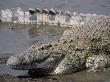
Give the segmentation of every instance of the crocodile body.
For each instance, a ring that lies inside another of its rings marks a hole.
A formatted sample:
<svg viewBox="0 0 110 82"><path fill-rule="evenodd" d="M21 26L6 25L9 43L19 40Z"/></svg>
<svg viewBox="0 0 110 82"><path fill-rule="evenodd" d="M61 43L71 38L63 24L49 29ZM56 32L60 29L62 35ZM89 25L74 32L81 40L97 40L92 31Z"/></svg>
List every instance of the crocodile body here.
<svg viewBox="0 0 110 82"><path fill-rule="evenodd" d="M110 23L110 18L109 16L103 17L98 18L100 19L96 19L90 18L94 20L86 21L83 25L75 26L65 31L64 32L61 38L61 39L56 42L51 43L47 44L35 44L33 45L28 49L22 53L15 56L10 57L7 62L7 63L11 68L16 69L20 69L29 70L29 73L40 74L49 74L47 75L53 74L51 75L58 74L65 74L77 72L85 69L89 69L89 71L97 71L105 69L107 67L109 67L110 63Z"/></svg>

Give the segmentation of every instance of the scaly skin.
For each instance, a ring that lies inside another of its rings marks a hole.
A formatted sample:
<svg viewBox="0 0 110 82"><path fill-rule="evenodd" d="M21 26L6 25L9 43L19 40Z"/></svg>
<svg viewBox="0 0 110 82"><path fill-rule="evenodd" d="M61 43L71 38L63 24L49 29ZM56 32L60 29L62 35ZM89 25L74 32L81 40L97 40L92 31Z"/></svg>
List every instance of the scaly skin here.
<svg viewBox="0 0 110 82"><path fill-rule="evenodd" d="M13 56L8 59L7 64L8 65L12 68L16 69L20 69L29 70L29 73L32 74L44 74L48 75L53 74L65 74L77 72L86 69L91 69L88 71L97 71L102 70L106 67L109 67L110 63L110 49L109 51L110 45L110 18L109 16L107 17L103 17L100 19L99 19L92 21L87 22L83 25L76 26L70 29L66 30L60 40L57 42L46 44L35 44L33 45L23 53L20 55Z"/></svg>

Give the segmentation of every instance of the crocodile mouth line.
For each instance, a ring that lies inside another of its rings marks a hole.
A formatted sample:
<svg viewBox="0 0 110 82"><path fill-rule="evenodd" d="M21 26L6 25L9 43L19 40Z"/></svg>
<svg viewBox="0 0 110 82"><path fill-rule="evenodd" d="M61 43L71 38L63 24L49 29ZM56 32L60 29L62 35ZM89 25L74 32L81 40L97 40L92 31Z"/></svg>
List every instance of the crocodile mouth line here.
<svg viewBox="0 0 110 82"><path fill-rule="evenodd" d="M23 66L25 65L9 65L10 68L17 70L22 70L20 69L24 70L28 70L32 68L32 66L28 65Z"/></svg>

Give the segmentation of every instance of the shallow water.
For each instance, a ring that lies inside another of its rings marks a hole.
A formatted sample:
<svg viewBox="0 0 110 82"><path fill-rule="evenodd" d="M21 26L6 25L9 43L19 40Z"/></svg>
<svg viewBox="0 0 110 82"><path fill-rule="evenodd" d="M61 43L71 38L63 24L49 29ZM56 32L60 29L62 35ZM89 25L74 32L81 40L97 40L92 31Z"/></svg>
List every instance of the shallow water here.
<svg viewBox="0 0 110 82"><path fill-rule="evenodd" d="M0 65L0 74L9 74L14 76L23 75L27 75L27 71L20 70L16 70L12 69L5 65Z"/></svg>

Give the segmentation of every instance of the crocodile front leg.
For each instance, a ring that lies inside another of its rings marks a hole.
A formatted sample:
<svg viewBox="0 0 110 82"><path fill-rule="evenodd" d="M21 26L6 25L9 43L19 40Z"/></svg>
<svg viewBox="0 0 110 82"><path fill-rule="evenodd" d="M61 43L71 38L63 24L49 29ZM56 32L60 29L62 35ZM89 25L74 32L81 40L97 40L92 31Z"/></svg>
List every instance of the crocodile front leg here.
<svg viewBox="0 0 110 82"><path fill-rule="evenodd" d="M65 57L54 71L53 73L56 74L67 74L77 72L82 70L86 68L85 63L85 57L83 51L74 51L72 52L67 54Z"/></svg>
<svg viewBox="0 0 110 82"><path fill-rule="evenodd" d="M93 55L87 58L86 67L88 68L88 72L93 72L102 71L107 67L109 67L110 63L110 57L107 55Z"/></svg>

